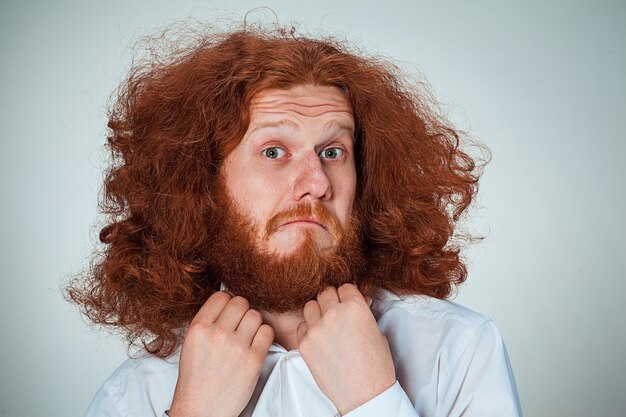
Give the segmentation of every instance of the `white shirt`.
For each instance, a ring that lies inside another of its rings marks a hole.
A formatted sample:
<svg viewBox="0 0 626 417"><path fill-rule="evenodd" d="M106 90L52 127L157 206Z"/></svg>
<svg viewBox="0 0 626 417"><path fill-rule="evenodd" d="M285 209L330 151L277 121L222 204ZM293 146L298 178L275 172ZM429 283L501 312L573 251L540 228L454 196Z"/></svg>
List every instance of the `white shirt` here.
<svg viewBox="0 0 626 417"><path fill-rule="evenodd" d="M385 290L380 290L373 297L371 308L380 329L388 340L395 366L397 380L394 386L349 413L344 417L516 417L521 416L521 409L507 352L498 330L492 320L452 302L424 296L397 295ZM144 352L139 357L126 360L105 382L96 394L85 417L163 417L170 406L177 380L180 349L167 358L162 359ZM281 345L273 344L268 353L258 382L251 399L240 417L332 417L339 415L332 403L319 389L298 350L286 351Z"/></svg>

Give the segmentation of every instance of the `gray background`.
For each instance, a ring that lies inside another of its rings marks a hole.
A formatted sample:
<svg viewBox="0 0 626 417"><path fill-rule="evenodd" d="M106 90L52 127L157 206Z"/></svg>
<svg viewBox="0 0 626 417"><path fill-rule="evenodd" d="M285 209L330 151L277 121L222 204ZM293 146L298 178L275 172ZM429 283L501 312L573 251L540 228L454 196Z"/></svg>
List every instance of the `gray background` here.
<svg viewBox="0 0 626 417"><path fill-rule="evenodd" d="M128 64L128 46L140 36L186 15L209 20L224 16L240 20L247 10L263 4L271 6L283 22L300 21L304 30L343 34L369 51L395 57L407 70L423 73L455 122L491 147L494 157L484 176L471 227L488 238L467 252L471 275L456 300L495 319L508 346L526 416L623 416L626 409L624 306L626 268L625 221L626 135L626 9L624 1L423 1L223 1L3 1L0 10L1 76L0 146L1 243L0 324L0 416L81 416L98 387L125 357L125 345L116 338L90 328L59 293L65 279L86 264L96 234L97 200L103 168L107 97L121 79ZM268 20L269 13L259 11L253 19Z"/></svg>

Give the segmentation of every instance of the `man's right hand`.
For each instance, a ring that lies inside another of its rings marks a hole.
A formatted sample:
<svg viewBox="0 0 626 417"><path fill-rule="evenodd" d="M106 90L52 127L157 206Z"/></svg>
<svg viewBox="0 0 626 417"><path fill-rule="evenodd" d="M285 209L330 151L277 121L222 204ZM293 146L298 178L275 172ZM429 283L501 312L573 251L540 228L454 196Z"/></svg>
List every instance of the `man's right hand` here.
<svg viewBox="0 0 626 417"><path fill-rule="evenodd" d="M262 324L261 312L249 308L248 300L239 296L232 297L225 292L220 291L211 295L192 320L183 343L180 358L178 379L171 407L168 413L171 417L238 417L251 398L269 349L274 339L274 331L268 324Z"/></svg>

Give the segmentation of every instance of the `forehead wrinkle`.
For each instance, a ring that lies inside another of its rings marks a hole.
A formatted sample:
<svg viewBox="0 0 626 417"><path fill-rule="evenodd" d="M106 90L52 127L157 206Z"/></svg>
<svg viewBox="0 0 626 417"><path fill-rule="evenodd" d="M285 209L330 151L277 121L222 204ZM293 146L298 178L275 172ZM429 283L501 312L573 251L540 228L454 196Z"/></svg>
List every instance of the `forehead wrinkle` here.
<svg viewBox="0 0 626 417"><path fill-rule="evenodd" d="M263 128L282 128L293 130L300 127L300 117L311 118L323 116L333 118L324 124L324 130L329 130L330 125L335 125L341 130L345 130L354 136L354 118L352 108L343 95L330 94L314 95L280 91L274 91L267 93L263 93L253 99L250 104L251 120L250 133ZM263 120L265 115L271 117L275 115L281 115L285 119L271 120ZM349 119L343 116L343 114L349 115Z"/></svg>
<svg viewBox="0 0 626 417"><path fill-rule="evenodd" d="M350 117L350 121L344 120L343 118L338 121L336 120L330 120L324 124L324 128L326 129L331 125L335 125L342 129L348 130L352 132L354 131L354 125L352 121L353 115L352 110L338 110L334 108L330 109L317 109L317 112L302 112L295 108L289 109L278 109L272 106L271 106L266 109L258 108L259 107L253 109L252 116L251 132L261 128L280 127L285 127L292 130L299 127L297 123L287 118L278 120L259 121L255 121L259 113L275 115L289 115L294 113L301 116L309 118L322 116L329 113L347 113Z"/></svg>
<svg viewBox="0 0 626 417"><path fill-rule="evenodd" d="M253 112L274 113L287 113L292 112L299 115L309 117L314 117L334 112L341 113L347 113L352 115L352 109L348 106L337 106L328 104L302 105L295 103L285 103L282 107L277 109L275 105L258 105L253 107Z"/></svg>
<svg viewBox="0 0 626 417"><path fill-rule="evenodd" d="M252 104L293 104L307 106L315 106L315 104L307 104L307 102L316 102L323 101L323 102L336 104L340 106L344 106L348 105L347 99L343 95L338 96L331 94L325 94L321 97L312 97L308 95L299 95L279 93L271 93L269 94L262 94L253 99Z"/></svg>
<svg viewBox="0 0 626 417"><path fill-rule="evenodd" d="M291 131L298 130L300 125L288 119L282 119L280 120L272 120L256 122L250 126L248 134L251 134L259 130L266 129L283 129ZM354 138L354 125L351 121L334 119L326 122L323 127L324 131L346 131L350 136ZM270 112L277 114L284 114L284 112Z"/></svg>

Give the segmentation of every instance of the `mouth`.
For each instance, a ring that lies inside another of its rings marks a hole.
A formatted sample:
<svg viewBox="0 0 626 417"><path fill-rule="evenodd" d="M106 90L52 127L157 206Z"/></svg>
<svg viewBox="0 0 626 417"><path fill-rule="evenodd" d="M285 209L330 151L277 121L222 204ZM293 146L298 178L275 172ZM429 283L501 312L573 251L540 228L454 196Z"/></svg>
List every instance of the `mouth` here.
<svg viewBox="0 0 626 417"><path fill-rule="evenodd" d="M301 218L293 219L289 221L282 224L281 227L284 226L294 224L300 224L307 225L305 224L314 225L321 227L325 230L328 230L326 226L318 220L314 218L310 217L305 217Z"/></svg>

